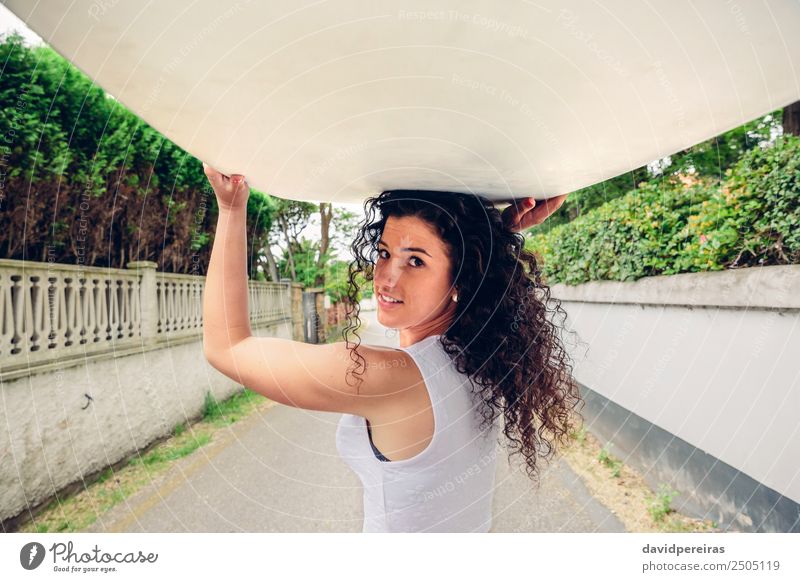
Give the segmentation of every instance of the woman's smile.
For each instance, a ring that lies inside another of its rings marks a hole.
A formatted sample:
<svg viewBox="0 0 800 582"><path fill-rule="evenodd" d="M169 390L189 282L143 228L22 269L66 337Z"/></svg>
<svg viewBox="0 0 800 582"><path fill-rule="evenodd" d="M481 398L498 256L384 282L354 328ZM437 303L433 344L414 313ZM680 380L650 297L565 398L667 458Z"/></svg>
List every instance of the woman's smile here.
<svg viewBox="0 0 800 582"><path fill-rule="evenodd" d="M379 307L380 306L385 309L392 309L397 308L403 305L403 302L396 299L391 296L378 293L377 295Z"/></svg>
<svg viewBox="0 0 800 582"><path fill-rule="evenodd" d="M452 297L455 293L451 278L453 269L448 248L433 225L418 216L399 216L389 215L375 247L373 289L378 308L377 312L378 322L385 327L400 330L401 346L410 345L426 337L446 330L453 318L456 304Z"/></svg>

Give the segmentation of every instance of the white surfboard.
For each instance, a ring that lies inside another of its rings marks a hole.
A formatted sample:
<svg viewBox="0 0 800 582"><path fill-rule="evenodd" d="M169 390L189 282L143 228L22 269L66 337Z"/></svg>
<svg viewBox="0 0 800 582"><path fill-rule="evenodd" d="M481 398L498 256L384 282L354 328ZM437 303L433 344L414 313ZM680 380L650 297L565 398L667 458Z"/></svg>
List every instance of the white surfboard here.
<svg viewBox="0 0 800 582"><path fill-rule="evenodd" d="M550 197L596 183L692 145L800 99L800 2L790 0L741 1L715 0L607 1L343 0L247 1L177 0L155 4L128 0L1 0L27 25L123 104L188 152L226 173L243 173L254 188L289 199L356 203L385 189L398 188L476 192L497 200L527 196Z"/></svg>

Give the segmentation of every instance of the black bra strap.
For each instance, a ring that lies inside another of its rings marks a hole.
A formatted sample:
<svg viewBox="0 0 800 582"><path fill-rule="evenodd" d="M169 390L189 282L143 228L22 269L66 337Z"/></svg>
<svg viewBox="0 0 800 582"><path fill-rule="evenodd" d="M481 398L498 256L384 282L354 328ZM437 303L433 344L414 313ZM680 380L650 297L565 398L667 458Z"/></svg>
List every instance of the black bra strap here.
<svg viewBox="0 0 800 582"><path fill-rule="evenodd" d="M380 461L392 462L382 454L377 448L372 441L371 432L369 421L365 418L367 427L370 444L373 451L375 455Z"/></svg>

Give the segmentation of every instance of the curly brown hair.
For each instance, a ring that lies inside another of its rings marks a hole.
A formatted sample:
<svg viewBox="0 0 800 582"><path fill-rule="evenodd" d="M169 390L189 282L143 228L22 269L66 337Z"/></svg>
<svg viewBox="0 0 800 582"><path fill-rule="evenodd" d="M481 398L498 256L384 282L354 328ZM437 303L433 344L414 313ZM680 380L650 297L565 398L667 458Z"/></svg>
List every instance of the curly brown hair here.
<svg viewBox="0 0 800 582"><path fill-rule="evenodd" d="M451 264L451 283L459 298L452 323L439 340L459 371L468 375L481 397L482 430L502 412L504 418L504 433L511 445L509 455L520 454L525 458L528 477L537 482L537 454L545 459L554 454L554 442L562 442L574 429L571 412L583 401L572 373L572 363L558 336L567 315L558 299L550 298L550 288L542 282L536 256L524 248L524 236L505 227L500 212L488 199L478 195L451 192L408 190L389 190L364 201L365 217L351 246L354 259L348 266L347 324L341 332L355 364L348 371L348 377L365 368L365 361L357 349L361 342L356 330L360 327L359 278L369 283L373 277L378 244L388 217L416 216L430 224L440 236L448 250ZM560 322L554 324L546 316L560 314ZM353 333L359 341L351 347L348 332Z"/></svg>

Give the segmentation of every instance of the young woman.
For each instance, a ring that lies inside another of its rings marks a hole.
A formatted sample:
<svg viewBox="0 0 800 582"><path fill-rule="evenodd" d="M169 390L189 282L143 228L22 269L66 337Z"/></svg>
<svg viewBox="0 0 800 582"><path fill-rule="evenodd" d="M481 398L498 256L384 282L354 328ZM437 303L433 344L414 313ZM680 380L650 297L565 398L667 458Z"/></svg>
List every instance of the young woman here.
<svg viewBox="0 0 800 582"><path fill-rule="evenodd" d="M485 532L490 529L497 437L500 429L526 461L529 476L536 476L536 454L553 454L552 441L560 441L573 429L570 413L581 401L559 333L563 329L548 320L548 303L556 303L552 312L567 316L541 280L535 256L523 248L524 239L517 231L541 222L563 202L563 195L537 207L531 202L511 206L502 214L484 197L447 192L387 191L364 202L366 217L351 247L348 325L342 342L320 345L251 335L247 295L245 213L249 189L242 175L225 176L204 165L221 209L203 299L205 355L212 366L244 386L283 404L307 409L342 412L336 435L336 448L364 485L364 532ZM378 322L399 331L400 349L351 343L347 333L360 328L357 276L372 282L378 305Z"/></svg>

